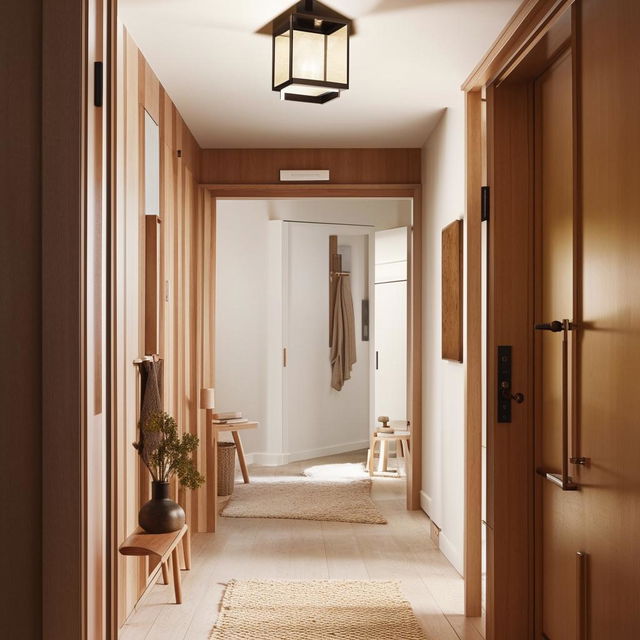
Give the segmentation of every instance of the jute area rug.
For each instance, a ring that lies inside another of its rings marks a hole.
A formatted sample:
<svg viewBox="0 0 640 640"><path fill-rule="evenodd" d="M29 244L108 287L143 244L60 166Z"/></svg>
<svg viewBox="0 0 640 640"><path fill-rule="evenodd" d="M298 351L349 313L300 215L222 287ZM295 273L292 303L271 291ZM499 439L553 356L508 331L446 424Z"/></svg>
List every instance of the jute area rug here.
<svg viewBox="0 0 640 640"><path fill-rule="evenodd" d="M214 640L338 640L370 640L383 639L406 640L427 640L409 604L403 596L397 582L341 581L280 582L276 581L234 581L228 584L222 603L220 614L210 637Z"/></svg>
<svg viewBox="0 0 640 640"><path fill-rule="evenodd" d="M306 476L253 477L250 484L237 484L230 499L223 508L221 515L226 517L247 518L274 518L376 524L383 524L387 522L371 498L371 482L368 477L359 479L349 478L320 479Z"/></svg>

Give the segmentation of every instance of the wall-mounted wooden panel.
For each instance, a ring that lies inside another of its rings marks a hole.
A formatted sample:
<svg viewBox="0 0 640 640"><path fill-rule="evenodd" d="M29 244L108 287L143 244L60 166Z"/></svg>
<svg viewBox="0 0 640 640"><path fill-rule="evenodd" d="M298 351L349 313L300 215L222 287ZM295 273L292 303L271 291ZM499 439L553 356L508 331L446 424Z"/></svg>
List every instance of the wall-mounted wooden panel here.
<svg viewBox="0 0 640 640"><path fill-rule="evenodd" d="M457 220L443 228L442 234L442 359L462 362L463 354L463 341L462 326L463 286L462 282L463 268L463 242L462 238L463 224L462 220Z"/></svg>
<svg viewBox="0 0 640 640"><path fill-rule="evenodd" d="M419 184L421 180L421 149L205 149L201 153L200 182L206 184L280 184L280 169L329 169L331 184Z"/></svg>
<svg viewBox="0 0 640 640"><path fill-rule="evenodd" d="M147 215L145 219L145 312L145 353L150 354L159 353L159 303L160 283L159 279L160 237L160 217Z"/></svg>

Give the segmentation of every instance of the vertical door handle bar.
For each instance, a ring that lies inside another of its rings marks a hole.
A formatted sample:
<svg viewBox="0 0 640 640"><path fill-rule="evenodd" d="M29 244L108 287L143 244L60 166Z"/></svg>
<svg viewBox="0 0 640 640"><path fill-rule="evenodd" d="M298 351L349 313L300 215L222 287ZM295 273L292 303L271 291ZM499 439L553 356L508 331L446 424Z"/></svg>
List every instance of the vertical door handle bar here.
<svg viewBox="0 0 640 640"><path fill-rule="evenodd" d="M562 342L562 454L563 458L562 463L562 490L576 489L576 487L569 475L568 469L569 461L569 381L568 332L572 328L569 320L565 319L562 322L562 333L563 337Z"/></svg>
<svg viewBox="0 0 640 640"><path fill-rule="evenodd" d="M558 486L564 491L570 491L577 490L578 486L574 483L568 472L569 458L569 382L568 333L572 328L572 324L567 318L561 322L556 320L550 323L536 324L534 328L538 330L550 331L554 333L562 332L563 337L562 344L562 473L558 474L539 469L538 468L537 473Z"/></svg>

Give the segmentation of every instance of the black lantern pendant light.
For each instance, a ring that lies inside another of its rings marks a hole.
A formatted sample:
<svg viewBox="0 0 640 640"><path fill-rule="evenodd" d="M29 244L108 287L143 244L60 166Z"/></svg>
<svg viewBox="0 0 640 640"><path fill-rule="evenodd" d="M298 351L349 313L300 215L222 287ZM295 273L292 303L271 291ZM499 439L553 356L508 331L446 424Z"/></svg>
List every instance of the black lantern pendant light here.
<svg viewBox="0 0 640 640"><path fill-rule="evenodd" d="M325 103L339 96L341 91L349 88L349 20L323 16L316 12L313 0L306 0L297 4L294 12L284 17L280 23L274 25L273 38L273 90L281 92L281 99L317 103Z"/></svg>

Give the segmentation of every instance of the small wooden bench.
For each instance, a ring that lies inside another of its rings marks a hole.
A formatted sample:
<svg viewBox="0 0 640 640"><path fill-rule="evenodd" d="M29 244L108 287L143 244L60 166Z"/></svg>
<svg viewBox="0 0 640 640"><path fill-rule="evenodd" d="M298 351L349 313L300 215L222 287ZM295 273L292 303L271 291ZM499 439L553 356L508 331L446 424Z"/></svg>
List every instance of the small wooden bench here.
<svg viewBox="0 0 640 640"><path fill-rule="evenodd" d="M191 567L190 537L186 523L180 530L174 532L159 534L146 533L142 528L138 527L119 547L119 552L126 556L148 556L157 558L161 566L164 583L168 584L169 578L168 573L168 561L171 556L172 564L175 598L177 605L182 603L180 568L178 553L178 545L182 542L185 566L188 571Z"/></svg>

